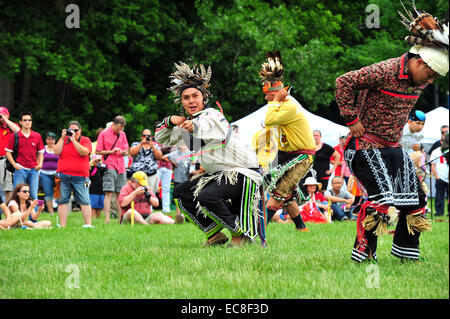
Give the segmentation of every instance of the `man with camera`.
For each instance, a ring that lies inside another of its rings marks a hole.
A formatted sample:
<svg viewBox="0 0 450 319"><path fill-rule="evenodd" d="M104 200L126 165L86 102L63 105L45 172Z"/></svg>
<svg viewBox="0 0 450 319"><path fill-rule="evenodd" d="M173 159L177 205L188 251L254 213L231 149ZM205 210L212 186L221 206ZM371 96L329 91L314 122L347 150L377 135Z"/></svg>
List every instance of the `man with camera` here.
<svg viewBox="0 0 450 319"><path fill-rule="evenodd" d="M130 180L122 189L119 195L119 204L121 208L121 214L119 218L119 224L130 222L133 214L136 223L144 225L155 224L174 224L175 222L171 217L167 216L160 212L152 213L152 206L156 207L160 204L158 199L151 190L148 183L147 175L142 171L137 171L132 176ZM134 209L132 208L131 203L134 202Z"/></svg>
<svg viewBox="0 0 450 319"><path fill-rule="evenodd" d="M90 185L89 174L90 167L89 160L89 156L92 150L92 144L89 138L81 135L81 125L76 121L71 121L68 126L68 129L63 129L61 136L55 147L55 155L60 155L57 168L57 174L61 180L60 185L60 198L57 200L58 204L58 211L61 227L65 227L67 223L68 205L71 195L72 189L75 201L80 205L85 224L82 226L86 228L91 228L91 210L89 192L89 183Z"/></svg>

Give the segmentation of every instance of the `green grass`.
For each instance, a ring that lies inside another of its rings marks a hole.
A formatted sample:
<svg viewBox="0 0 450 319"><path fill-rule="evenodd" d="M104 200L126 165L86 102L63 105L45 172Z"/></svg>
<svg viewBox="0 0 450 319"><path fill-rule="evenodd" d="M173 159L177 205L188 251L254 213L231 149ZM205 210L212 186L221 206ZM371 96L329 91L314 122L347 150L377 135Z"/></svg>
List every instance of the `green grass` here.
<svg viewBox="0 0 450 319"><path fill-rule="evenodd" d="M356 264L350 258L356 230L355 222L345 222L323 225L309 224L310 233L295 232L293 224L270 224L268 228L268 247L262 248L258 244L241 248L230 249L222 247L205 248L200 245L206 239L192 224L143 226L119 225L115 219L111 224L104 224L102 219L93 221L95 229L82 229L81 212L70 213L67 229L29 230L16 229L0 232L1 245L0 264L0 298L34 299L39 298L124 298L187 299L196 298L253 299L257 298L292 299L415 298L449 298L449 223L433 222L433 230L421 235L421 255L426 258L425 262L402 262L390 254L392 235L380 236L378 243L378 264ZM78 288L73 288L75 272L73 267L79 270ZM45 214L40 219L50 219L55 225L56 217ZM380 281L377 289L372 278L377 272Z"/></svg>

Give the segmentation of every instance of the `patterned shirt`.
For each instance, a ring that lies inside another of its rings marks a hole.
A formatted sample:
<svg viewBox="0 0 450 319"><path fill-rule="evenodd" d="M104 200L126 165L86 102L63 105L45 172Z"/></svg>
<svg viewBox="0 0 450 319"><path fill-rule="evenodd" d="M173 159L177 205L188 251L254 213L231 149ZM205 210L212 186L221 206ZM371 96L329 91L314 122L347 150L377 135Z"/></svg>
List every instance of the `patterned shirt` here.
<svg viewBox="0 0 450 319"><path fill-rule="evenodd" d="M336 79L336 99L341 115L349 127L360 120L365 129L365 136L357 139L357 148L362 149L379 148L388 146L396 146L402 136L403 128L407 122L409 113L413 108L422 92L428 84L418 86L414 85L408 73L408 54L404 53L401 57L394 58L365 67L359 70L349 72ZM345 145L351 136L350 133L343 143Z"/></svg>

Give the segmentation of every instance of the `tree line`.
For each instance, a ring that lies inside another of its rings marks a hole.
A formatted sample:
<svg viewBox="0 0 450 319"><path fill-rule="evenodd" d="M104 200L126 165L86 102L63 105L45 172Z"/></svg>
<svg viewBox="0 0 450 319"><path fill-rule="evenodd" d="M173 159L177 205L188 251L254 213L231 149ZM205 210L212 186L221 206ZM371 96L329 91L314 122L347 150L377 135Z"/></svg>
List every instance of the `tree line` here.
<svg viewBox="0 0 450 319"><path fill-rule="evenodd" d="M399 56L410 48L403 39L409 32L400 24L397 10L403 10L399 1L292 0L280 1L234 0L219 1L207 0L190 1L130 0L35 0L1 1L0 7L0 104L9 107L13 120L22 110L31 110L37 120L33 126L34 130L59 132L69 120L78 120L83 127L84 134L93 137L97 128L103 126L118 114L124 115L128 123L126 129L127 134L136 138L143 128L153 128L154 122L178 110L167 89L170 85L168 77L173 70L173 63L179 61L200 63L211 66L213 71L211 91L220 103L228 120L234 121L250 113L265 104L260 87L258 72L265 59L265 52L277 49L282 52L286 83L292 87L292 94L310 111L341 123L334 97L335 78L345 72L389 58ZM448 77L440 79L426 90L416 106L426 112L434 107L438 97L440 105L447 105L448 81ZM434 1L416 0L416 6L444 19L449 3L443 0ZM69 28L65 21L71 13L65 10L70 3L79 7L79 28ZM380 10L368 10L369 3ZM406 8L412 7L404 0Z"/></svg>

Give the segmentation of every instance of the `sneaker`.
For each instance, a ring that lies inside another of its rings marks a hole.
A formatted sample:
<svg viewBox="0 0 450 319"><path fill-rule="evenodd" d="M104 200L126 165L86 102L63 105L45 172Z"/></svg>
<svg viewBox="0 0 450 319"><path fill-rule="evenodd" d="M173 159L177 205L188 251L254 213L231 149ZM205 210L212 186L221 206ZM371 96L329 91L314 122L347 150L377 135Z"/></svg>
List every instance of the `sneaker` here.
<svg viewBox="0 0 450 319"><path fill-rule="evenodd" d="M85 224L81 227L84 228L94 228L94 226L93 225Z"/></svg>
<svg viewBox="0 0 450 319"><path fill-rule="evenodd" d="M175 224L183 224L185 221L185 216L181 214L177 214L175 218Z"/></svg>
<svg viewBox="0 0 450 319"><path fill-rule="evenodd" d="M345 216L341 218L340 221L345 221L349 219L347 218L349 217Z"/></svg>
<svg viewBox="0 0 450 319"><path fill-rule="evenodd" d="M296 228L297 231L305 232L309 232L309 229L306 227L303 228L299 229L301 228Z"/></svg>
<svg viewBox="0 0 450 319"><path fill-rule="evenodd" d="M205 242L201 245L204 246L212 246L225 244L229 239L226 235L221 232L219 232Z"/></svg>

